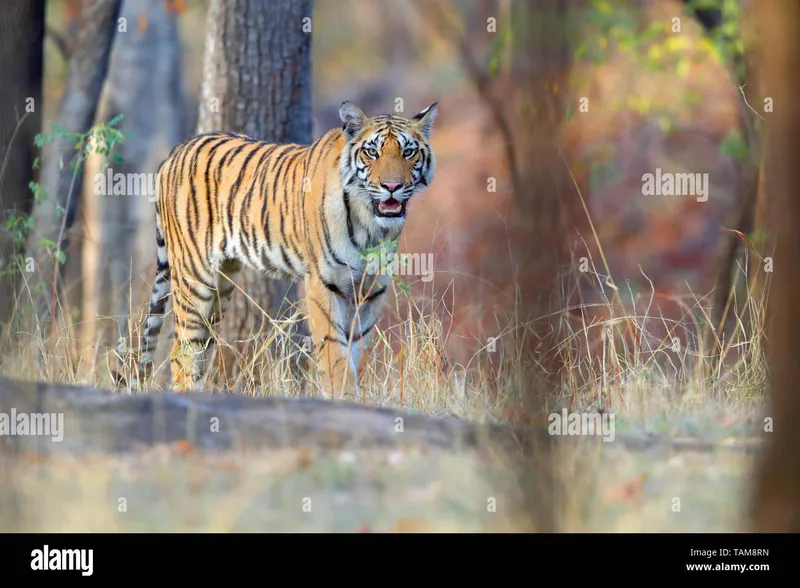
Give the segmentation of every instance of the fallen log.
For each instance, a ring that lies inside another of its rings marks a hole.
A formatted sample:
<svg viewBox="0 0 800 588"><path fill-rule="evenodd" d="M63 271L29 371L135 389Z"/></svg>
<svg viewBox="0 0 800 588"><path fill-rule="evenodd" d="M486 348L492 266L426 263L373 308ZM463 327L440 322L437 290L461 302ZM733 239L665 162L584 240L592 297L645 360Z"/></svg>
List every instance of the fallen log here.
<svg viewBox="0 0 800 588"><path fill-rule="evenodd" d="M19 434L5 436L1 442L11 451L50 453L124 452L148 445L186 441L204 450L239 450L311 445L321 449L334 449L415 444L456 450L474 448L483 440L514 446L525 442L526 433L498 425L484 426L455 418L444 418L355 403L313 398L252 397L235 394L177 393L133 395L109 392L93 388L42 382L38 383L0 380L0 414L10 415L47 415L57 428L60 417L63 423L63 431L53 431L55 436Z"/></svg>
<svg viewBox="0 0 800 588"><path fill-rule="evenodd" d="M253 397L236 394L176 393L133 395L106 391L90 387L41 382L28 382L0 379L0 449L9 453L36 453L42 455L65 453L122 453L157 444L187 442L201 450L251 450L306 446L327 450L416 445L457 451L496 448L521 456L538 443L577 441L574 437L552 437L545 428L529 429L413 413L396 409L314 398ZM693 439L670 439L665 435L641 433L618 434L614 438L632 451L665 450L714 451L720 449L753 451L759 444L746 441L730 444ZM49 422L49 434L30 435L16 422L21 419L34 426ZM6 428L13 423L17 433L2 430L4 418ZM582 436L581 440L592 442L592 437Z"/></svg>

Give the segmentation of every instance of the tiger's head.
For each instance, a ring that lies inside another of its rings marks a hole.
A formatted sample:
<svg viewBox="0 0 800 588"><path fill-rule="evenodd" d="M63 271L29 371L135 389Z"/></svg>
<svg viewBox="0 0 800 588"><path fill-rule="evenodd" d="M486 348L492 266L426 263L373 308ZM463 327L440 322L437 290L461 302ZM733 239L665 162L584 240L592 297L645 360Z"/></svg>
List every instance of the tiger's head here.
<svg viewBox="0 0 800 588"><path fill-rule="evenodd" d="M416 194L424 190L433 180L435 172L435 158L429 143L432 124L437 114L437 103L430 105L410 119L386 114L368 118L356 104L346 101L340 106L340 116L343 123L342 130L346 142L340 161L343 188L366 207L371 209L375 223L386 229L398 229L404 224L407 202Z"/></svg>

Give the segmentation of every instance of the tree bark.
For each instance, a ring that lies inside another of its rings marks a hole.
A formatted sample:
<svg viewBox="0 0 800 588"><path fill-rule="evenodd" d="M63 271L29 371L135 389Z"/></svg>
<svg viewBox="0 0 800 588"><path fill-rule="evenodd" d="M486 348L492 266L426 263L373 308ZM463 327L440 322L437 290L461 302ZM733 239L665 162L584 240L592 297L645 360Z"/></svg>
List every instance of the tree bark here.
<svg viewBox="0 0 800 588"><path fill-rule="evenodd" d="M0 327L10 318L16 293L20 285L20 268L16 266L25 250L23 221L31 213L34 198L28 184L37 176L33 168L36 155L34 136L41 131L43 106L42 94L45 23L44 0L30 0L13 3L0 11L0 87L4 89L0 93ZM21 221L10 221L19 217Z"/></svg>
<svg viewBox="0 0 800 588"><path fill-rule="evenodd" d="M209 7L203 81L198 119L198 133L220 130L244 133L262 140L279 143L310 143L312 139L311 32L312 0L212 0ZM298 300L298 285L268 279L253 271L243 271L237 284L273 319L281 318ZM262 331L264 316L238 291L233 297L222 327L237 340L253 340L252 333ZM223 360L222 373L233 374L233 355L220 348ZM291 339L299 346L301 336L307 332L303 326L293 331Z"/></svg>
<svg viewBox="0 0 800 588"><path fill-rule="evenodd" d="M747 236L753 231L754 225L765 226L763 215L757 211L757 202L762 201L760 175L761 159L759 155L760 139L756 130L757 116L745 100L756 102L758 95L758 82L753 61L752 42L748 18L738 34L747 51L742 55L737 54L730 65L736 85L744 89L745 95L739 105L740 122L738 130L742 132L748 151L748 157L738 165L739 179L736 196L737 208L728 213L724 228L732 228ZM713 294L712 325L716 330L716 335L710 329L705 332L705 349L713 349L714 358L709 364L709 373L716 373L719 367L717 362L725 358L729 364L737 360L737 356L724 358L716 354L721 353L720 342L730 340L733 330L740 326L734 307L733 293L742 285L739 260L747 246L738 235L725 231L720 237L717 256L715 289ZM717 35L725 22L722 11L718 9L694 9L693 11L708 35ZM756 255L748 252L749 266L745 278L750 277L750 294L757 302L761 300L762 273L763 263ZM762 255L766 244L757 240L752 243ZM743 324L754 324L755 316L749 320L743 320ZM684 4L689 5L689 0L684 0ZM757 332L748 336L758 336Z"/></svg>
<svg viewBox="0 0 800 588"><path fill-rule="evenodd" d="M545 0L525 0L511 3L510 21L501 26L511 26L510 75L516 91L502 99L502 108L496 109L514 138L508 154L512 199L507 226L498 226L497 241L508 241L515 274L506 278L519 289L518 304L504 310L517 324L514 347L525 349L528 361L537 361L537 378L532 380L529 371L520 376L525 379L522 392L522 418L529 424L540 423L551 396L558 387L562 367L553 350L559 339L558 313L565 303L559 295L559 268L568 261L567 234L576 199L568 168L560 149L560 130L569 95L566 86L571 65L574 11L580 4L579 0L552 2ZM538 444L519 470L519 480L524 491L523 514L534 532L556 532L562 507L556 437L534 436Z"/></svg>
<svg viewBox="0 0 800 588"><path fill-rule="evenodd" d="M482 38L465 35L452 15L458 13L453 4L439 1L416 0L422 19L455 46L464 67L503 142L512 199L507 224L500 224L485 238L508 244L516 274L502 277L503 283L518 286L520 305L503 309L507 318L516 322L517 328L513 349L527 349L526 359L535 360L546 372L535 382L527 379L530 374L519 372L523 383L521 413L527 424L540 422L550 393L557 388L560 366L552 351L557 341L558 323L553 319L531 322L531 318L557 317L562 305L558 295L558 267L567 257L564 217L569 208L568 194L574 193L566 164L560 156L559 136L566 105L564 87L572 60L572 8L581 1L519 0L511 3L506 14L498 2L497 29L490 32L485 25L471 27L473 36L480 31ZM519 470L520 484L524 487L525 502L521 506L532 531L553 532L557 529L559 508L554 438L533 435L538 444ZM512 41L510 58L515 91L501 95L473 46L487 47L498 35L507 35ZM480 14L482 21L493 15Z"/></svg>
<svg viewBox="0 0 800 588"><path fill-rule="evenodd" d="M150 268L155 255L150 180L127 183L125 194L94 194L94 174L123 174L127 178L151 178L172 147L187 137L192 131L184 126L182 110L185 103L182 84L180 46L177 15L168 9L164 0L124 0L120 14L127 21L128 31L115 37L102 103L98 111L98 121L107 121L121 114L125 115L118 127L128 138L115 150L124 160L116 163L105 160L106 167L101 165L102 157L94 157L86 163L87 180L84 184L84 201L87 223L83 252L84 272L82 311L84 329L81 338L84 343L115 347L119 337L129 337L125 316L142 301L138 289L132 290L132 284L140 284L139 276L151 278ZM101 325L99 317L116 317L114 324Z"/></svg>
<svg viewBox="0 0 800 588"><path fill-rule="evenodd" d="M774 276L769 292L768 307L771 370L770 427L765 426L766 446L757 468L756 484L752 506L752 527L755 532L800 532L800 428L796 425L800 419L800 396L797 392L797 360L800 355L800 313L797 308L800 292L800 200L796 189L800 182L800 111L795 104L800 91L800 80L796 75L800 62L800 5L795 2L770 3L758 2L755 7L762 48L759 64L764 94L774 99L774 112L765 115L765 165L768 170L763 179L767 196L766 202L775 237Z"/></svg>
<svg viewBox="0 0 800 588"><path fill-rule="evenodd" d="M513 181L515 214L510 215L510 248L518 274L511 279L520 289L520 306L517 310L521 340L545 372L538 381L528 381L523 394L525 414L535 419L544 413L550 396L558 387L562 368L553 350L559 339L558 311L563 308L564 302L559 295L559 268L568 261L567 241L571 215L576 199L567 164L560 151L560 131L568 95L567 81L572 59L571 40L576 37L572 27L579 1L526 0L512 3L512 78L519 81L520 99L514 106L522 113L516 127L516 161L519 174ZM557 532L561 507L556 442L543 442L519 474L526 496L525 506L533 530L540 532Z"/></svg>
<svg viewBox="0 0 800 588"><path fill-rule="evenodd" d="M26 220L33 207L33 194L27 185L37 176L33 168L35 157L34 137L41 129L43 107L42 90L44 68L43 57L45 26L45 0L29 0L4 6L0 13L0 119L0 334L12 316L15 295L20 285L20 269L17 264L25 250L25 228L12 219ZM25 499L11 471L11 455L7 450L10 440L9 435L0 435L0 532L18 532L23 530L19 513ZM0 363L2 363L4 348L0 339Z"/></svg>
<svg viewBox="0 0 800 588"><path fill-rule="evenodd" d="M28 239L28 250L35 262L35 304L39 327L45 327L57 314L61 267L56 258L56 254L66 249L68 231L72 225L78 208L81 182L79 173L82 162L73 142L56 136L43 148L41 186L45 192L34 208L34 224ZM83 5L78 35L71 57L65 86L56 122L68 132L84 134L92 128L108 67L112 43L116 32L121 0L87 0ZM41 242L42 238L56 244L50 248ZM77 170L69 169L72 162L77 164Z"/></svg>

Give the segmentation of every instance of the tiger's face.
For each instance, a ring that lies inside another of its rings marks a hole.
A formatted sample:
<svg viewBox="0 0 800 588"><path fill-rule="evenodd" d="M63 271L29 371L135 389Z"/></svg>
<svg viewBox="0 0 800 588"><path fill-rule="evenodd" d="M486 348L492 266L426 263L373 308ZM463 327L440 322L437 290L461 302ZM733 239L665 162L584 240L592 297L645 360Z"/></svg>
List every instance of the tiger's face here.
<svg viewBox="0 0 800 588"><path fill-rule="evenodd" d="M382 115L369 119L360 108L351 102L344 102L339 110L343 124L343 133L347 142L341 159L342 185L365 206L371 209L375 222L385 228L397 228L404 223L407 204L412 197L426 188L433 179L435 172L435 158L429 143L431 126L437 112L436 102L410 119L389 115Z"/></svg>

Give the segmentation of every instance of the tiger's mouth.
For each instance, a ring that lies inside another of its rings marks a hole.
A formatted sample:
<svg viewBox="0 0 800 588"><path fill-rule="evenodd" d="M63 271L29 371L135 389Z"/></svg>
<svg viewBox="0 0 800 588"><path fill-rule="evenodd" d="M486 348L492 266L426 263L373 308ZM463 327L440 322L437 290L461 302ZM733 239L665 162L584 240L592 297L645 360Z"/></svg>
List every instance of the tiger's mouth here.
<svg viewBox="0 0 800 588"><path fill-rule="evenodd" d="M405 216L406 206L406 200L400 201L393 198L390 198L384 201L374 202L373 205L375 211L375 215L379 217L392 218L402 217Z"/></svg>

